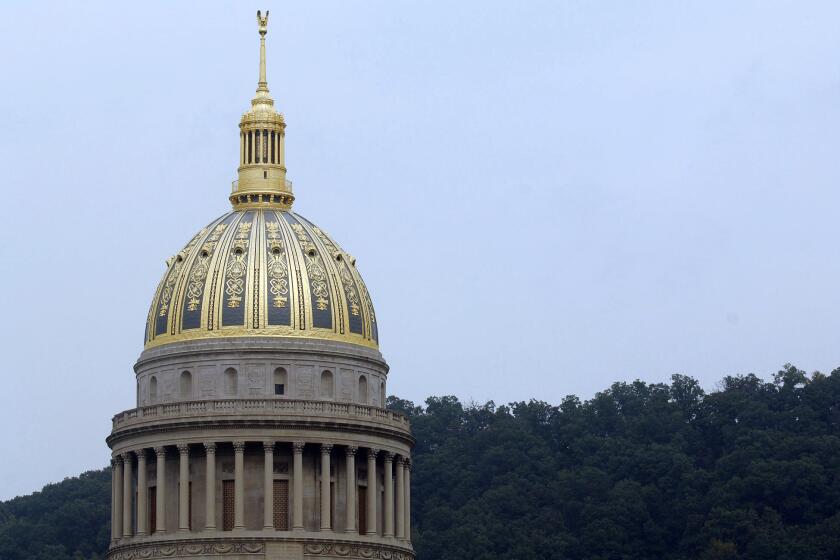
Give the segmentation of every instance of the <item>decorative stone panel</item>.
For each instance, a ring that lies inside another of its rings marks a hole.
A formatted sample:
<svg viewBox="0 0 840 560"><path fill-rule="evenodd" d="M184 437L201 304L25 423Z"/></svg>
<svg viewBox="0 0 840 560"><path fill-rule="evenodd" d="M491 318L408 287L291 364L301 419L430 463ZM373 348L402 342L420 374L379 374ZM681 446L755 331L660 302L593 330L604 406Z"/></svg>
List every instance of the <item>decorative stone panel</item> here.
<svg viewBox="0 0 840 560"><path fill-rule="evenodd" d="M264 555L265 549L265 544L261 542L238 542L234 541L216 542L197 542L193 541L185 543L166 543L120 547L111 550L107 556L107 560L138 560L162 558L196 557L238 555Z"/></svg>
<svg viewBox="0 0 840 560"><path fill-rule="evenodd" d="M357 558L383 560L414 560L414 555L408 552L380 547L373 545L349 543L345 544L321 543L313 543L304 545L304 557L333 558Z"/></svg>

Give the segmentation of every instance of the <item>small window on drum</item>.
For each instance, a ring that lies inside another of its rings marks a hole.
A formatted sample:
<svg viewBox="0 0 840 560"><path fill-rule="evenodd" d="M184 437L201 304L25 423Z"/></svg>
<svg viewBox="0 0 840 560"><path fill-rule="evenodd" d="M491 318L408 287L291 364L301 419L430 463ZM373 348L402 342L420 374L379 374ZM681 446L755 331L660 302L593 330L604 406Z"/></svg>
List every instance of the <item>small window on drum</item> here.
<svg viewBox="0 0 840 560"><path fill-rule="evenodd" d="M285 395L285 388L287 381L287 375L285 369L281 368L276 368L274 372L274 395Z"/></svg>

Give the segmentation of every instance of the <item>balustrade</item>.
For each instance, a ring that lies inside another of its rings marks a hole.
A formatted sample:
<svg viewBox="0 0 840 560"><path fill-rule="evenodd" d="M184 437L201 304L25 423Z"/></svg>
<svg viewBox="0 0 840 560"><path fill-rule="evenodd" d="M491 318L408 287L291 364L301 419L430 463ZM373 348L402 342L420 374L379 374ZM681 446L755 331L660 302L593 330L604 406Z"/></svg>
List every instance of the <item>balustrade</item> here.
<svg viewBox="0 0 840 560"><path fill-rule="evenodd" d="M385 423L408 431L409 421L404 415L382 408L357 404L310 400L276 399L219 399L217 400L186 401L145 406L121 412L114 416L112 421L114 430L132 425L142 423L148 419L162 420L160 419L199 416L211 413L215 415L222 414L268 414L276 416L303 414L310 415L322 415L340 418L357 419L368 419Z"/></svg>

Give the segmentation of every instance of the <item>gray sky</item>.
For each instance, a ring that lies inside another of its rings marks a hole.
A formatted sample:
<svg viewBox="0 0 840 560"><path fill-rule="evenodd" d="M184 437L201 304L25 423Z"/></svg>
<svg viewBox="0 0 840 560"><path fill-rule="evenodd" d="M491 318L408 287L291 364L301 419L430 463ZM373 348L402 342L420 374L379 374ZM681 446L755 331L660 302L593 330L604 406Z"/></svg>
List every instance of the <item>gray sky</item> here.
<svg viewBox="0 0 840 560"><path fill-rule="evenodd" d="M379 314L382 351L391 365L390 392L417 401L438 394L501 402L535 397L556 403L570 392L585 398L619 380L666 381L675 371L695 376L709 389L725 374L755 372L768 377L788 360L809 371L839 367L840 171L840 4L834 2L334 1L312 3L150 2L118 7L112 2L6 2L0 12L0 165L3 171L4 241L0 247L4 320L0 324L3 353L0 417L6 461L0 462L0 500L107 463L110 417L134 405L133 363L141 351L145 314L167 257L181 248L192 234L229 207L226 198L237 166L237 124L256 87L259 51L253 11L269 7L268 84L287 121L287 163L297 196L296 210L323 228L357 258Z"/></svg>

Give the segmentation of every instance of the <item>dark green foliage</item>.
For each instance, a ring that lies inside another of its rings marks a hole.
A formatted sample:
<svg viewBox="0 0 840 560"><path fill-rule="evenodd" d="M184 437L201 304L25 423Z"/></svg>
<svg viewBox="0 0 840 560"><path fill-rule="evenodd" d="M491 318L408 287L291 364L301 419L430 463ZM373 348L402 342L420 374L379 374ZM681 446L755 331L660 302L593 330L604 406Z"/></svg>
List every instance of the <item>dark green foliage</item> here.
<svg viewBox="0 0 840 560"><path fill-rule="evenodd" d="M388 406L411 416L417 444L414 460L412 506L415 548L421 560L636 559L840 559L840 371L810 376L788 365L768 383L753 375L725 377L719 391L706 395L694 379L674 375L671 384L617 383L585 403L569 396L557 407L539 401L465 406L453 397L431 397L423 408L391 396Z"/></svg>
<svg viewBox="0 0 840 560"><path fill-rule="evenodd" d="M0 560L93 560L103 557L108 545L110 534L111 479L110 467L102 470L87 472L76 478L68 478L62 482L46 486L39 492L0 503Z"/></svg>
<svg viewBox="0 0 840 560"><path fill-rule="evenodd" d="M570 395L557 406L537 401L507 404L464 405L453 397L430 397L423 407L390 396L387 406L410 416L417 441L412 478L413 541L420 560L645 559L761 560L840 559L840 371L809 375L788 365L768 383L753 375L725 377L718 391L706 395L694 379L674 375L671 384L617 383L584 403ZM32 559L73 560L100 558L105 552L109 536L110 474L107 468L50 486L33 495L0 503L0 560Z"/></svg>

